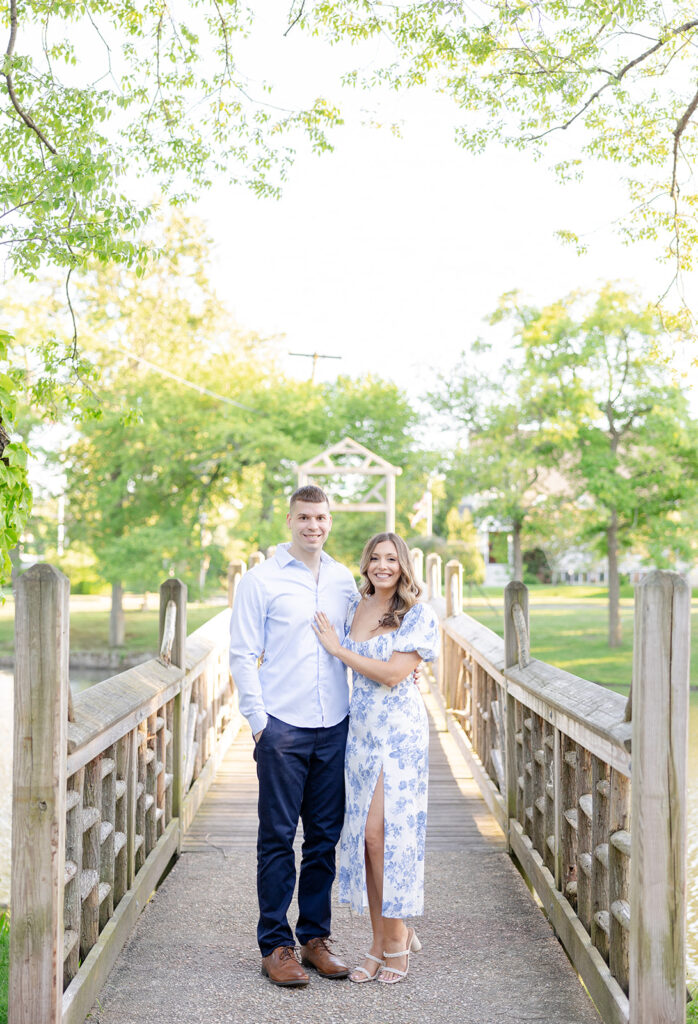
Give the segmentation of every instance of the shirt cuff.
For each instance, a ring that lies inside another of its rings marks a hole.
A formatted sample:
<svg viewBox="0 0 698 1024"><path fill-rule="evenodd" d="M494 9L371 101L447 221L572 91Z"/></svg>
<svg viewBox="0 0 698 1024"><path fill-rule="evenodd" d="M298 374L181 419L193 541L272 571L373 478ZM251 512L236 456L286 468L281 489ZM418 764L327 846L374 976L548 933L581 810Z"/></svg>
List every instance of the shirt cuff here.
<svg viewBox="0 0 698 1024"><path fill-rule="evenodd" d="M266 712L256 712L251 715L248 720L252 733L253 737L255 736L266 727L268 719Z"/></svg>

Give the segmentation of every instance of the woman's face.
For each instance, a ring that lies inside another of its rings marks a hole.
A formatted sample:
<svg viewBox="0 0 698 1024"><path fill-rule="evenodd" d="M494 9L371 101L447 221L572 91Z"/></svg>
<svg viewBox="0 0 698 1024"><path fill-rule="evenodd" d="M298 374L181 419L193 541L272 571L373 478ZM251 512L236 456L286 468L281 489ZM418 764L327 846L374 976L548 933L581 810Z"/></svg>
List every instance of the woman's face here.
<svg viewBox="0 0 698 1024"><path fill-rule="evenodd" d="M368 578L377 594L390 595L396 590L401 574L401 570L396 547L392 541L387 540L378 542L370 556L367 571Z"/></svg>

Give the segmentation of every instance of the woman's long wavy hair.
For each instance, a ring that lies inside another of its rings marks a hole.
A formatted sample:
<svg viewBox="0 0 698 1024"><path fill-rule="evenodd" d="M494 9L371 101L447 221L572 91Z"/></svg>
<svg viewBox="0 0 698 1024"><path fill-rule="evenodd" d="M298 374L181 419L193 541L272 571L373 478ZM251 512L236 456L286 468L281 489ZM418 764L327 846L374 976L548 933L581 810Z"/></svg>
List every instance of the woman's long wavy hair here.
<svg viewBox="0 0 698 1024"><path fill-rule="evenodd" d="M382 532L371 537L365 546L360 559L360 570L363 580L359 587L362 596L370 596L376 591L368 576L368 571L371 555L378 544L389 540L395 547L401 572L396 591L393 596L390 609L379 621L379 627L399 628L404 616L418 600L422 592L422 588L415 578L410 552L404 540L393 532Z"/></svg>

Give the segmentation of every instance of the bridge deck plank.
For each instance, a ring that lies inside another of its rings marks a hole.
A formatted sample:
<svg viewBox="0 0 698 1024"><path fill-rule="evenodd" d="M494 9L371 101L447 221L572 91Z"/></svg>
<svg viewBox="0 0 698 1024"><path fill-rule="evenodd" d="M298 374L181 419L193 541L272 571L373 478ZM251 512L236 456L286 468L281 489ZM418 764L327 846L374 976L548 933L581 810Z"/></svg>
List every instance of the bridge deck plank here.
<svg viewBox="0 0 698 1024"><path fill-rule="evenodd" d="M255 885L256 779L249 732L239 734L185 838L181 857L144 911L89 1018L95 1024L170 1024L174 1021L214 1024L267 1024L285 1019L290 1024L354 1024L414 1024L432 1020L462 1024L519 1024L534 1021L562 1024L599 1024L600 1020L561 948L505 851L502 833L488 811L450 735L432 730L424 918L416 922L424 950L412 958L409 979L397 986L359 986L312 977L308 988L297 990L277 989L261 977L255 935L257 913ZM334 902L333 927L338 949L354 964L367 944L369 920ZM298 911L294 899L288 918L294 923Z"/></svg>

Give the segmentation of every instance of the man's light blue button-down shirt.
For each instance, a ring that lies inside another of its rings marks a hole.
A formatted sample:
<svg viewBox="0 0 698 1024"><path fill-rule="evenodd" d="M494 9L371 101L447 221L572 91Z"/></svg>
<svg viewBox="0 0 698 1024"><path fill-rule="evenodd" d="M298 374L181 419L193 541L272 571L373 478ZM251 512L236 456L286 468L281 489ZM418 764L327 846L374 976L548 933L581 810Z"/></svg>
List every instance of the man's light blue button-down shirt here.
<svg viewBox="0 0 698 1024"><path fill-rule="evenodd" d="M317 582L308 567L289 553L290 544L278 545L274 556L244 574L238 586L231 618L230 668L238 691L240 709L255 734L264 728L269 714L291 725L302 727L329 727L337 724L348 714L349 694L345 665L325 651L310 626L317 610L325 612L341 639L349 600L357 590L350 571L323 552ZM263 650L265 656L260 667L257 662Z"/></svg>

